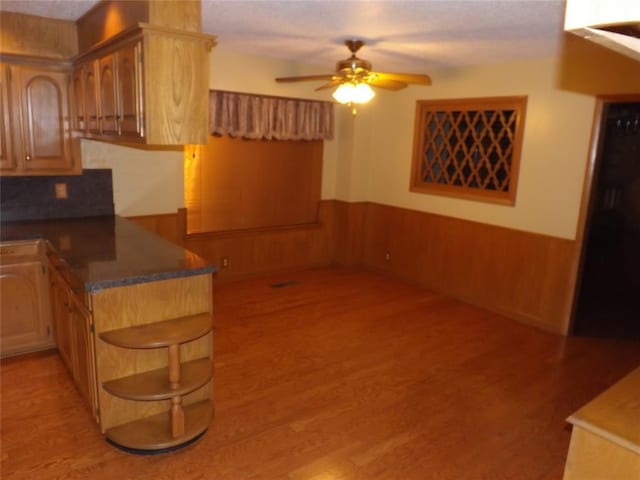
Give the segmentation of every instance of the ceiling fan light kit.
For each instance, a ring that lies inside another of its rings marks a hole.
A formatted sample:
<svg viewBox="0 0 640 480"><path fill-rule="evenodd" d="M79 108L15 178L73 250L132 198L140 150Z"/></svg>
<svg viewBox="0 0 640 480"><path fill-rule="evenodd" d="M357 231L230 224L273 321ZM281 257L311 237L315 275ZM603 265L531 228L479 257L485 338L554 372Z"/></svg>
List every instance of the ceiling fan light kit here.
<svg viewBox="0 0 640 480"><path fill-rule="evenodd" d="M332 95L335 100L342 104L362 104L367 103L375 96L375 92L365 83L344 83L339 86Z"/></svg>
<svg viewBox="0 0 640 480"><path fill-rule="evenodd" d="M390 90L398 90L406 88L408 84L431 85L431 80L429 76L421 74L413 74L378 72L373 72L371 63L357 57L356 53L365 43L360 40L346 40L345 44L352 54L350 58L337 62L335 74L288 77L275 78L277 82L319 81L324 80L329 82L315 89L322 90L337 87L332 96L338 102L352 107L352 112L356 113L354 105L368 103L375 95L372 86Z"/></svg>

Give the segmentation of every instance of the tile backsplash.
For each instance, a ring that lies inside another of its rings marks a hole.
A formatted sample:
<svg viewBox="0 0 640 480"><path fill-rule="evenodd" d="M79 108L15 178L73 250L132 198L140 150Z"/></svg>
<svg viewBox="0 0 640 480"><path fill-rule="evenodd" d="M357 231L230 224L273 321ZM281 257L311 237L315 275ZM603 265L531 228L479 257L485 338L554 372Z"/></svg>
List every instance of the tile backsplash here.
<svg viewBox="0 0 640 480"><path fill-rule="evenodd" d="M114 214L112 178L112 171L108 169L89 169L83 171L83 175L73 176L41 176L19 177L0 177L0 220L4 222L22 220L38 220L60 218L71 218L110 215ZM56 198L66 195L66 198Z"/></svg>

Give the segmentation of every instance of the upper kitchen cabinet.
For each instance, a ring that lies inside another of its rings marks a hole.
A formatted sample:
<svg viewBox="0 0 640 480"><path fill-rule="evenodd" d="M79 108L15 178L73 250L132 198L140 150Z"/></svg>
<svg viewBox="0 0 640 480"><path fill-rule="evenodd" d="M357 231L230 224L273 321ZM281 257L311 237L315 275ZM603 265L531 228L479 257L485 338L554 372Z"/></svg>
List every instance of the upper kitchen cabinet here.
<svg viewBox="0 0 640 480"><path fill-rule="evenodd" d="M79 162L75 162L71 139L71 129L69 123L69 80L68 65L33 62L2 64L2 158L0 169L2 175L54 175L79 173Z"/></svg>
<svg viewBox="0 0 640 480"><path fill-rule="evenodd" d="M75 23L25 15L4 13L0 37L0 63L13 64L2 68L1 90L0 174L5 175L36 175L80 173L80 137L127 144L164 145L206 144L208 140L209 53L215 42L215 37L201 33L201 0L160 1L150 0L102 0Z"/></svg>
<svg viewBox="0 0 640 480"><path fill-rule="evenodd" d="M143 140L141 64L142 53L140 41L135 41L118 48L113 52L95 59L77 62L73 75L73 129L90 135L94 138L108 137L128 141L139 141Z"/></svg>
<svg viewBox="0 0 640 480"><path fill-rule="evenodd" d="M14 170L16 166L16 159L13 153L11 136L12 128L12 119L10 113L10 105L11 99L8 90L8 85L9 71L7 65L1 64L0 67L0 153L0 170Z"/></svg>
<svg viewBox="0 0 640 480"><path fill-rule="evenodd" d="M89 50L75 59L74 94L74 126L84 137L117 142L165 145L203 144L208 142L208 126L209 52L214 44L214 37L197 33L144 24L140 24ZM92 128L90 118L97 111L97 128ZM87 71L97 71L99 75L89 78Z"/></svg>
<svg viewBox="0 0 640 480"><path fill-rule="evenodd" d="M108 135L113 135L118 134L119 113L117 107L116 78L116 53L114 52L101 57L97 61L99 75L98 82L99 86L100 124L100 132Z"/></svg>
<svg viewBox="0 0 640 480"><path fill-rule="evenodd" d="M98 73L99 66L98 61L90 61L75 66L73 70L72 85L73 100L72 127L74 130L90 132L96 134L100 133L99 122L100 118L98 108L99 103L98 94Z"/></svg>
<svg viewBox="0 0 640 480"><path fill-rule="evenodd" d="M143 136L142 127L142 93L141 62L137 61L142 57L141 42L134 42L133 44L124 46L117 50L117 91L120 134L124 136L131 135L135 137Z"/></svg>

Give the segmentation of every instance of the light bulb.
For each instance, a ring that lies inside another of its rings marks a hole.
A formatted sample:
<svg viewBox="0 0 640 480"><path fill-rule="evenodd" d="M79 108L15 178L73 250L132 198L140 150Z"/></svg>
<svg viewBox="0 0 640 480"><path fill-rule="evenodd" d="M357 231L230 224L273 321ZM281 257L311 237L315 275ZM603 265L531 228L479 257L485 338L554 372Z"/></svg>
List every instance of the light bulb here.
<svg viewBox="0 0 640 480"><path fill-rule="evenodd" d="M345 83L340 85L332 95L335 100L342 104L347 104L352 102L354 94L356 87L351 83Z"/></svg>
<svg viewBox="0 0 640 480"><path fill-rule="evenodd" d="M368 102L376 95L369 85L364 83L360 83L353 89L352 100L350 100L354 103L363 104Z"/></svg>
<svg viewBox="0 0 640 480"><path fill-rule="evenodd" d="M332 95L336 101L342 104L363 104L369 102L375 95L374 91L372 90L370 86L364 83L357 83L349 82L340 85Z"/></svg>

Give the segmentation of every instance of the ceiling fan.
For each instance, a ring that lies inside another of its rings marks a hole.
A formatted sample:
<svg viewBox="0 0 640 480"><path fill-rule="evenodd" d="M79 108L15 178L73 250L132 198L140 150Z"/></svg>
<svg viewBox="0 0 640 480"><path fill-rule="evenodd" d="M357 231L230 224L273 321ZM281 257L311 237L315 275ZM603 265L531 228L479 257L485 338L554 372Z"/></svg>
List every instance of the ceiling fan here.
<svg viewBox="0 0 640 480"><path fill-rule="evenodd" d="M391 90L399 90L405 88L408 84L431 85L431 80L429 75L404 73L373 72L371 63L356 56L356 52L366 43L361 40L346 40L344 43L351 53L349 58L337 62L335 73L329 74L313 75L275 78L277 82L287 82L318 81L322 80L329 81L314 90L323 90L338 87L332 95L338 102L349 105L367 103L375 94L370 86ZM355 107L352 112L355 114Z"/></svg>

